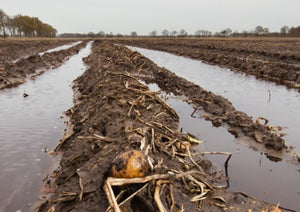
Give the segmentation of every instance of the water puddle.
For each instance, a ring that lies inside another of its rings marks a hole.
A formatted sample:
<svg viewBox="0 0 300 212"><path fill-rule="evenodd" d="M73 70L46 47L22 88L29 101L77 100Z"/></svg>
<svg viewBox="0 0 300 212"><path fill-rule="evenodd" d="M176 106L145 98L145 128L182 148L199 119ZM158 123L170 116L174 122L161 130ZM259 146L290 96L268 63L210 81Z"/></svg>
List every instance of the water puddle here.
<svg viewBox="0 0 300 212"><path fill-rule="evenodd" d="M281 207L286 207L300 212L300 193L299 180L300 172L298 168L284 161L277 161L271 160L263 153L247 147L241 144L223 127L215 128L209 121L205 121L200 114L195 113L192 118L191 114L195 111L192 107L177 97L170 95L163 94L164 98L171 107L175 109L180 118L180 127L184 132L188 132L194 134L201 140L206 142L195 147L200 151L209 152L231 152L232 156L229 162L228 172L229 178L229 190L234 191L242 191L258 198L275 204L280 203ZM299 126L299 111L295 110L300 107L299 93L293 90L289 90L282 86L278 86L274 84L256 80L254 77L249 77L216 67L207 65L200 62L162 52L142 49L138 48L134 48L156 63L197 84L204 88L224 96L233 102L235 107L255 116L262 115L271 120L271 124L277 123L282 125L282 119L288 128L285 131L291 134L285 138L294 139L288 142L300 147L299 132L291 125L295 124ZM206 156L225 171L224 166L226 156L218 155ZM160 89L154 84L148 84L151 90L156 91ZM271 92L271 101L269 99L268 90ZM292 117L290 120L280 116L285 116Z"/></svg>
<svg viewBox="0 0 300 212"><path fill-rule="evenodd" d="M63 137L63 132L65 128L65 119L61 118L63 112L71 107L73 103L73 91L71 87L72 81L82 74L85 69L82 59L90 53L92 43L88 43L87 47L81 50L77 55L73 56L64 64L56 69L50 70L33 80L14 88L4 90L0 92L0 160L1 167L0 183L0 211L14 211L18 210L27 211L29 204L35 201L42 186L42 180L45 176L46 171L50 165L50 156L44 153L41 149L46 148L52 150L58 143L59 139ZM23 95L26 92L29 96L24 99Z"/></svg>

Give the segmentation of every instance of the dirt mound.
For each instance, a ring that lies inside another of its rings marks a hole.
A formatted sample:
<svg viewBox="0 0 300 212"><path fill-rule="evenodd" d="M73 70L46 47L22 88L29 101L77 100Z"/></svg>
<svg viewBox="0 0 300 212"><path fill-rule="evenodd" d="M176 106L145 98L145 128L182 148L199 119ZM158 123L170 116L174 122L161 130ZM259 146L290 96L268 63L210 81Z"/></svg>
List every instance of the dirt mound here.
<svg viewBox="0 0 300 212"><path fill-rule="evenodd" d="M56 150L61 150L63 154L60 168L54 174L58 176L54 182L48 181L48 187L54 189L53 195L36 210L39 211L106 211L110 205L116 211L207 211L246 211L250 209L254 211L270 211L276 207L253 198L243 193L232 193L225 190L227 177L208 161L199 156L195 156L190 148L192 140L187 135L183 135L178 132L178 117L175 111L159 98L158 93L150 91L148 87L140 82L142 73L147 74L157 81L164 81L164 74L171 76L173 81L178 79L166 70L158 67L146 58L121 46L110 43L96 41L93 45L92 54L84 60L90 67L83 75L76 80L76 88L79 93L76 105L68 111L71 123L71 129L61 141ZM151 170L146 177L126 179L111 178L111 163L118 154L133 149L142 150L146 156ZM233 107L227 104L228 109ZM218 110L217 114L224 112Z"/></svg>

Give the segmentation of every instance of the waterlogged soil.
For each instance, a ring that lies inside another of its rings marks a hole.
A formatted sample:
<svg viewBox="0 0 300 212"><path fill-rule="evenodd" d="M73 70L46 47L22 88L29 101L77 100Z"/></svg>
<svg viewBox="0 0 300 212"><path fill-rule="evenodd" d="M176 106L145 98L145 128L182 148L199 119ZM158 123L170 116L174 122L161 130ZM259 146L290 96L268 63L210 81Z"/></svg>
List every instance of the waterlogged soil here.
<svg viewBox="0 0 300 212"><path fill-rule="evenodd" d="M32 53L28 58L22 58L15 62L3 61L0 65L0 90L6 88L14 87L25 82L27 78L34 78L38 75L44 72L45 70L59 67L62 64L71 56L75 54L78 54L79 50L85 47L88 41L83 41L76 45L67 49L51 52L46 52L41 55L38 53ZM32 43L31 42L27 43L24 41L26 43L19 46L17 44L16 47L12 47L12 49L20 49L21 47L26 48L27 44L29 47ZM36 41L32 48L39 51L42 49L38 47L34 48L37 44L41 43L38 41ZM48 49L52 45L58 46L56 45L60 42L54 43L50 45L45 45ZM30 50L33 50L31 48L27 48ZM12 46L16 44L13 43ZM10 47L10 45L7 46Z"/></svg>
<svg viewBox="0 0 300 212"><path fill-rule="evenodd" d="M118 40L117 42L133 46L136 46L144 48L169 52L178 55L200 60L209 64L216 65L255 76L256 78L274 82L285 85L290 88L294 88L300 90L300 39L296 38L243 38L245 39L237 38L185 38L145 38L143 39L126 39Z"/></svg>
<svg viewBox="0 0 300 212"><path fill-rule="evenodd" d="M0 64L3 64L7 62L12 62L17 59L35 54L39 52L45 51L52 48L73 42L73 40L67 39L27 39L23 38L25 39L0 39Z"/></svg>
<svg viewBox="0 0 300 212"><path fill-rule="evenodd" d="M118 202L125 201L120 207L121 211L156 211L160 210L177 211L281 211L278 207L259 200L242 192L229 192L225 190L227 178L224 173L194 151L192 135L183 134L178 131L179 119L175 111L164 102L159 96L159 92L150 91L148 86L140 81L157 83L165 92L171 92L176 95L186 96L187 102L206 111L206 118L216 126L227 125L230 132L237 136L245 136L251 138L258 144L274 152L280 153L286 149L284 140L259 120L255 122L246 114L236 110L229 101L177 76L166 69L159 67L145 57L122 46L103 41L94 41L91 55L84 59L89 68L83 75L76 80L74 88L77 92L75 106L66 112L70 117L70 124L68 132L60 142L55 151L63 153L60 167L47 180L46 189L53 192L46 201L39 206L38 211L105 211L111 205L117 209L112 200L112 196L118 196ZM123 186L114 186L110 193L108 180L112 176L111 167L112 162L117 155L131 149L143 151L146 156L150 167L146 178L141 182L122 179Z"/></svg>

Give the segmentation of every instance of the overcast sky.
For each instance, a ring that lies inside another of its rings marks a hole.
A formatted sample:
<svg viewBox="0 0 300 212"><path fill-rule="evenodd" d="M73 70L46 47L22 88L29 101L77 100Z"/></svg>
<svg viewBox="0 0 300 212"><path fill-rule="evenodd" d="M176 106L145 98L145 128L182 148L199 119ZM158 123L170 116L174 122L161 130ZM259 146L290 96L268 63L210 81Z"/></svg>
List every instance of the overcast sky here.
<svg viewBox="0 0 300 212"><path fill-rule="evenodd" d="M269 28L272 31L279 31L283 25L294 26L300 26L300 0L104 0L17 0L0 0L0 8L7 14L11 16L19 14L37 17L42 21L51 25L58 30L58 33L73 32L83 33L104 31L105 33L122 34L129 34L134 30L140 35L148 35L151 31L155 30L160 34L162 30L166 29L170 31L185 29L189 34L193 34L200 29L205 29L213 32L220 31L226 28L231 28L233 31L252 30L258 25Z"/></svg>

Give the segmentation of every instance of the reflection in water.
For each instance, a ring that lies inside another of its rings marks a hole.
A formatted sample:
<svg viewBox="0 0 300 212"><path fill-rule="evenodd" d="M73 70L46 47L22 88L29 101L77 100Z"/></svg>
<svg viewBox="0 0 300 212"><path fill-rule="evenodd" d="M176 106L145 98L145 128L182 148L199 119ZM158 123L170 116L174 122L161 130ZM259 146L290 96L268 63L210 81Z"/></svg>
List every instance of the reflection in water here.
<svg viewBox="0 0 300 212"><path fill-rule="evenodd" d="M194 109L185 102L169 95L166 99L167 103L176 110L180 118L180 127L185 132L190 132L206 142L197 146L199 151L231 152L232 156L229 162L228 172L230 186L228 190L237 191L242 191L261 199L275 204L280 203L281 206L300 211L300 193L299 180L300 174L296 167L287 163L279 158L265 154L249 148L237 142L234 137L223 127L216 128L210 122L203 119L200 114L194 113ZM173 63L180 64L178 63L189 64L184 60L191 60L186 58L170 55L165 53L148 50L140 50L144 55L151 58L155 58L154 62L171 70L168 65ZM205 156L222 168L226 159L224 156L217 155ZM286 97L282 96L287 103L289 98L293 104L295 103L292 90L286 90L284 87L280 86L284 91L283 93L290 92ZM230 72L223 70L228 74L236 81L235 77L241 77L242 81L246 81L245 76ZM150 89L154 91L160 90L156 84L149 84ZM221 77L224 85L227 78L220 74L221 69L218 69L218 75ZM209 70L204 75L214 74L213 70ZM206 65L198 61L193 61L201 63L203 73ZM286 111L295 110L294 105L291 104L291 109L287 108ZM298 131L293 133L292 137L297 137ZM229 82L227 85L229 90L232 89ZM216 76L212 76L210 80L214 80ZM252 83L256 83L251 76ZM256 81L258 84L266 82ZM196 83L205 88L201 83ZM239 101L245 101L242 97ZM274 87L273 91L279 89ZM184 72L183 65L181 71ZM295 106L300 108L300 104ZM275 86L271 82L271 86ZM239 97L235 97L236 101ZM207 66L211 69L213 67Z"/></svg>
<svg viewBox="0 0 300 212"><path fill-rule="evenodd" d="M27 211L27 204L35 201L42 183L42 179L46 170L49 166L49 156L44 153L41 149L45 148L52 149L56 146L59 140L63 135L63 131L65 127L64 120L60 118L65 110L72 106L73 100L73 92L71 86L72 81L84 71L85 67L81 59L89 54L91 47L91 43L89 43L86 48L80 51L79 54L72 57L64 64L60 67L46 72L33 81L30 81L15 88L7 89L0 91L0 162L1 166L0 185L0 211L14 211L20 209L23 211ZM22 96L25 92L29 95L25 98Z"/></svg>
<svg viewBox="0 0 300 212"><path fill-rule="evenodd" d="M300 153L300 109L300 93L296 90L288 89L284 86L280 86L273 83L258 80L252 76L248 76L215 66L208 65L197 60L194 60L178 56L163 52L144 49L134 47L133 49L138 51L159 65L166 68L180 76L194 83L199 85L203 88L223 96L231 101L233 105L236 109L247 113L255 119L260 116L267 117L270 125L283 127L283 133L286 133L285 139L288 145L293 145L297 147L296 152Z"/></svg>
<svg viewBox="0 0 300 212"><path fill-rule="evenodd" d="M83 41L79 41L69 44L64 45L56 47L57 48L50 49L46 51L39 53L40 57L41 56L46 53L50 53L53 52L67 49L72 47L81 43Z"/></svg>
<svg viewBox="0 0 300 212"><path fill-rule="evenodd" d="M45 53L49 53L53 52L67 49L72 47L82 42L83 41L77 41L79 42L74 42L70 44L67 44L56 47L39 53L37 53L41 56L45 54ZM19 57L19 58L12 61L14 63L15 63L21 60L30 56L31 55L26 55Z"/></svg>

